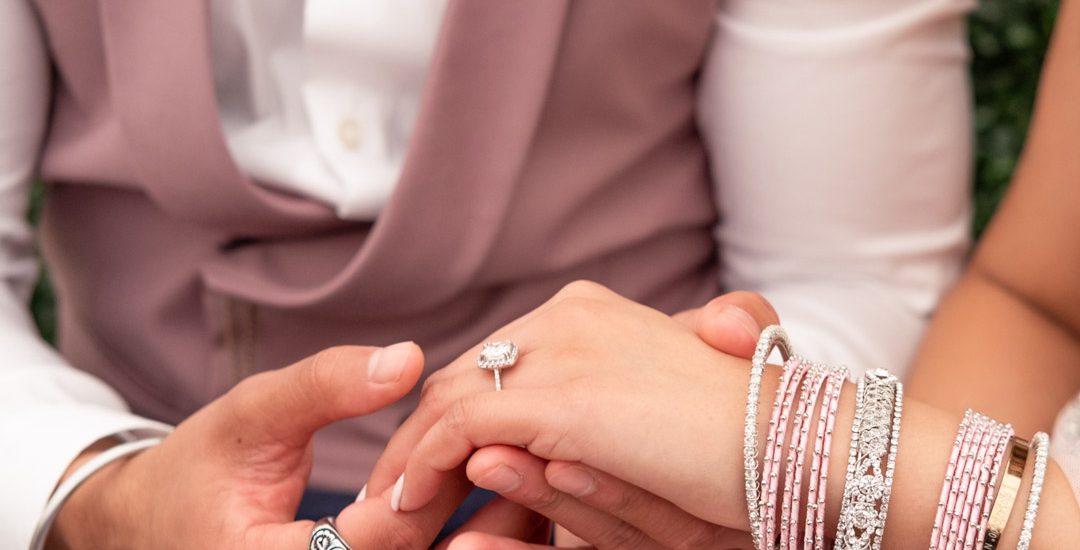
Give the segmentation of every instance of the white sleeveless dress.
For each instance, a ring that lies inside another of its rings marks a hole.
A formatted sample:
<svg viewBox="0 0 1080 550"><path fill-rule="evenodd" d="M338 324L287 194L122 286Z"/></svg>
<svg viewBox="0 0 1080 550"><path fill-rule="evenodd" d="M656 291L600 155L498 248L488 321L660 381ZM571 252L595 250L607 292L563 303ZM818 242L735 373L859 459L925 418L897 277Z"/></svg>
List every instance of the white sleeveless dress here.
<svg viewBox="0 0 1080 550"><path fill-rule="evenodd" d="M1080 504L1080 393L1060 412L1051 435L1051 456L1062 468L1069 480L1078 502Z"/></svg>

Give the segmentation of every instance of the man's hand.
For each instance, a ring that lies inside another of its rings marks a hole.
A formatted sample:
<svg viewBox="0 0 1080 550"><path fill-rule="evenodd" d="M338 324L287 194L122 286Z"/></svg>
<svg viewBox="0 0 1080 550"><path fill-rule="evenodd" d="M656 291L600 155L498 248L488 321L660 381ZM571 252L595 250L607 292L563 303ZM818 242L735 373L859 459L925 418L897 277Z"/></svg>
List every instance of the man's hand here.
<svg viewBox="0 0 1080 550"><path fill-rule="evenodd" d="M64 507L53 530L50 548L236 548L296 550L307 547L313 522L292 520L307 482L312 460L311 438L315 431L335 421L371 413L399 399L413 387L422 372L423 356L416 344L404 343L385 348L347 347L331 348L289 367L252 376L183 422L162 444L124 461L118 461L90 478ZM470 489L464 482L451 482L430 509L412 514L392 514L388 495L375 495L346 509L336 520L340 533L355 548L406 549L428 547L447 518ZM495 531L511 537L537 530L536 519L503 501L495 504L473 522L472 528L500 525Z"/></svg>
<svg viewBox="0 0 1080 550"><path fill-rule="evenodd" d="M747 359L751 358L761 331L769 325L779 324L779 317L771 304L759 294L747 291L735 291L715 298L702 307L681 312L672 317L697 333L701 339L717 350L733 356Z"/></svg>

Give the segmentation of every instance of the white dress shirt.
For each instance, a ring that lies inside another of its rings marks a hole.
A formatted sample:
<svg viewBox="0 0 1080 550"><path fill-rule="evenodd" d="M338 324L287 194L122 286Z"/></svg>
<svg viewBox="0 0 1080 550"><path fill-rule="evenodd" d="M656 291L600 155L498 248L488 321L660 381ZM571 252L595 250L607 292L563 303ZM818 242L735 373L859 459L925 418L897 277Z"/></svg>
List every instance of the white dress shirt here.
<svg viewBox="0 0 1080 550"><path fill-rule="evenodd" d="M798 349L806 356L850 365L857 372L873 366L903 372L933 306L958 272L968 244L971 111L963 17L973 0L731 0L719 3L715 42L702 77L700 124L711 156L721 218L717 231L723 286L759 290L774 302ZM241 167L264 184L329 204L345 219L371 219L393 191L409 139L445 0L302 1L212 0L213 52L217 93L228 146ZM26 305L37 272L25 210L44 131L49 100L49 65L40 28L27 0L0 3L0 225L0 441L6 442L0 476L0 548L24 548L44 503L69 462L91 442L123 430L169 428L129 414L113 389L70 366L36 336Z"/></svg>

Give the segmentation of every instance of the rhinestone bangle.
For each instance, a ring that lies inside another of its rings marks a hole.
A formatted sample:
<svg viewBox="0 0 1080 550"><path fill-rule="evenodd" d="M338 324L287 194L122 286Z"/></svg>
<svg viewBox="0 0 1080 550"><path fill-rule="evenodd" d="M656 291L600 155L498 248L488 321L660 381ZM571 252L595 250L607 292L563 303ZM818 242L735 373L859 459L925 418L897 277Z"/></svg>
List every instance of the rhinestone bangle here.
<svg viewBox="0 0 1080 550"><path fill-rule="evenodd" d="M779 325L770 325L761 334L752 359L750 377L748 385L744 433L744 478L750 530L756 547L760 548L762 543L761 499L758 490L758 433L757 424L760 390L766 362L774 349L779 349L785 362L792 354L790 342L786 333Z"/></svg>
<svg viewBox="0 0 1080 550"><path fill-rule="evenodd" d="M859 382L857 389L855 418L853 423L850 450L836 543L837 549L862 549L879 550L883 536L897 453L902 412L902 384L889 372L879 369L867 373Z"/></svg>
<svg viewBox="0 0 1080 550"><path fill-rule="evenodd" d="M1039 432L1032 438L1031 447L1035 454L1035 462L1032 480L1018 545L1016 550L1029 550L1032 538L1032 532L1036 518L1047 466L1048 454L1050 443L1049 436L1043 432Z"/></svg>

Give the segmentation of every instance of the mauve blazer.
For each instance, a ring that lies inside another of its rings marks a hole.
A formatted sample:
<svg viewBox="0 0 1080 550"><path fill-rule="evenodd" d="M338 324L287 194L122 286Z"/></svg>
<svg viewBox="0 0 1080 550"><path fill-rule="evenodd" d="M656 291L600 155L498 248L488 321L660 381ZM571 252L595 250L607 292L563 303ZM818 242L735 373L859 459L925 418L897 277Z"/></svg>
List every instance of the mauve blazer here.
<svg viewBox="0 0 1080 550"><path fill-rule="evenodd" d="M588 278L666 312L692 306L716 293L713 199L704 150L693 120L696 81L710 38L715 7L713 0L564 0L516 1L450 0L401 180L385 209L373 224L342 221L323 205L262 187L236 169L222 138L212 82L206 0L36 0L56 69L52 118L41 170L49 185L41 239L60 299L61 350L73 363L116 387L139 414L175 424L252 372L278 368L333 344L384 344L410 339L424 347L430 370L440 367L498 327L535 307L572 279ZM415 404L415 395L377 414L335 425L317 435L313 485L342 489L359 487L390 434Z"/></svg>

